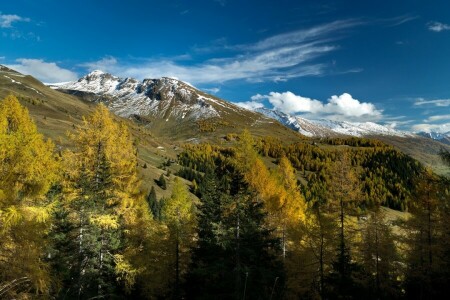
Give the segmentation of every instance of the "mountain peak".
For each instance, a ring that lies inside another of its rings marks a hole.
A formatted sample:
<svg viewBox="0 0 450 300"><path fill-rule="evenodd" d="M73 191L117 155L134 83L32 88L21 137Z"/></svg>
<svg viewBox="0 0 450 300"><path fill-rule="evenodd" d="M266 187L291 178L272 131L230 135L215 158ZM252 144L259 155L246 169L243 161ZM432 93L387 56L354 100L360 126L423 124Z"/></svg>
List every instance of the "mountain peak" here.
<svg viewBox="0 0 450 300"><path fill-rule="evenodd" d="M163 117L165 121L170 118L179 119L189 118L195 120L221 116L218 111L219 107L226 107L231 110L241 110L231 104L211 96L206 95L189 84L174 78L166 77L155 79L145 79L141 81L133 78L123 78L117 77L99 70L95 70L75 82L64 83L56 85L52 85L53 88L63 90L70 93L75 93L79 95L83 93L87 100L98 102L102 100L114 112L123 117L129 117L135 115L147 116L147 115Z"/></svg>
<svg viewBox="0 0 450 300"><path fill-rule="evenodd" d="M105 74L106 73L101 70L94 70L92 71L88 74L85 76L97 76Z"/></svg>

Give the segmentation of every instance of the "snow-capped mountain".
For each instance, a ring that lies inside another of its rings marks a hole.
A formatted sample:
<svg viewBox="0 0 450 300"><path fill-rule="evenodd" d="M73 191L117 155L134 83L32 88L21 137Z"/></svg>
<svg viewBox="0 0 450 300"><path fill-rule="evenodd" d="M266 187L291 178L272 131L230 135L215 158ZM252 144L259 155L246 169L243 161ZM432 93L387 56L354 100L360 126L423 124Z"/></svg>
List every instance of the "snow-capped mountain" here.
<svg viewBox="0 0 450 300"><path fill-rule="evenodd" d="M240 125L247 126L252 126L259 123L270 123L270 119L274 119L283 125L296 131L303 135L311 137L324 137L347 136L363 137L370 136L418 137L411 133L400 131L372 122L361 122L335 121L323 119L319 120L311 120L296 116L292 116L275 110L260 108L253 110L268 118L261 117L254 113L226 101L216 98L201 91L189 84L176 79L164 77L157 79L146 79L142 81L132 78L122 78L100 71L94 71L74 82L68 82L50 85L51 88L78 95L89 101L105 103L112 111L123 117L138 116L153 116L160 120L187 120L195 121L212 118L226 118L228 123L235 123L236 119L246 120ZM434 139L443 143L450 144L450 134L420 133L420 136Z"/></svg>
<svg viewBox="0 0 450 300"><path fill-rule="evenodd" d="M121 78L98 70L90 73L74 82L68 82L50 85L51 88L61 90L73 94L78 94L91 101L105 103L112 111L121 116L128 117L135 115L144 116L153 116L169 120L168 118L197 120L220 116L219 110L224 110L240 112L244 110L243 109L225 101L213 97L200 91L187 83L171 78L164 77L159 79L145 79L142 81L132 78Z"/></svg>
<svg viewBox="0 0 450 300"><path fill-rule="evenodd" d="M424 137L433 139L438 141L442 143L450 145L450 132L443 133L435 132L419 132L416 134Z"/></svg>
<svg viewBox="0 0 450 300"><path fill-rule="evenodd" d="M371 122L358 122L336 121L323 119L319 120L310 120L297 116L292 116L279 111L263 108L259 108L254 111L256 111L263 114L268 117L275 119L286 126L306 136L313 137L331 137L341 135L360 137L369 136L390 136L407 137L414 136L413 134L392 129L388 127Z"/></svg>

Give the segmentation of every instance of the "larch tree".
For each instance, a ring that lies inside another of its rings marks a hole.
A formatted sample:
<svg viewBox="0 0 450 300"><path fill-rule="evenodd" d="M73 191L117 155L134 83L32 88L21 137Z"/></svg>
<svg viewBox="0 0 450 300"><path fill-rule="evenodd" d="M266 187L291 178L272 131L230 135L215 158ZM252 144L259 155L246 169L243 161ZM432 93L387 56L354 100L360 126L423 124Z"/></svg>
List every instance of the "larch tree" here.
<svg viewBox="0 0 450 300"><path fill-rule="evenodd" d="M65 151L64 156L64 173L63 190L65 197L64 204L70 213L70 218L76 226L75 242L79 251L67 254L72 257L71 270L72 286L67 288L71 293L80 297L106 296L118 293L116 281L122 282L126 288L133 284L138 270L127 259L127 255L132 256L137 250L133 242L140 243L132 239L134 230L138 230L137 225L151 219L148 206L139 191L140 185L136 171L137 162L136 151L133 146L130 134L126 126L115 122L110 113L104 105L100 104L92 114L83 121L83 125L73 134L69 135L77 148L73 151Z"/></svg>
<svg viewBox="0 0 450 300"><path fill-rule="evenodd" d="M411 298L418 299L437 299L444 298L448 295L449 279L450 254L449 247L449 233L448 224L450 196L448 192L448 181L435 175L428 169L419 182L417 191L416 200L410 209L412 216L406 223L406 228L409 233L407 260L406 295Z"/></svg>
<svg viewBox="0 0 450 300"><path fill-rule="evenodd" d="M332 265L333 267L332 271L328 277L328 292L333 294L337 293L344 296L355 296L359 291L354 276L356 266L352 260L349 237L348 216L354 208L361 194L361 190L358 179L350 158L350 153L347 151L341 151L336 153L336 159L330 171L331 180L328 186L327 204L334 210L338 220L339 228L337 254L335 260Z"/></svg>
<svg viewBox="0 0 450 300"><path fill-rule="evenodd" d="M0 298L17 298L19 293L25 294L29 291L39 295L49 293L50 281L47 268L42 259L45 244L43 238L48 228L52 205L45 196L52 184L56 181L58 164L53 153L54 145L49 141L45 141L32 120L27 109L21 105L15 96L7 96L0 104L0 247Z"/></svg>
<svg viewBox="0 0 450 300"><path fill-rule="evenodd" d="M288 159L284 155L280 160L278 168L279 177L281 188L285 191L285 196L280 200L279 214L279 218L282 228L282 237L283 257L286 257L287 233L288 227L297 226L299 222L305 221L306 202L304 198L301 194L297 182L294 169Z"/></svg>
<svg viewBox="0 0 450 300"><path fill-rule="evenodd" d="M361 255L362 265L366 274L365 287L368 292L372 295L374 299L394 299L400 297L400 283L398 279L401 274L399 266L400 256L394 241L394 236L391 229L391 225L387 221L385 213L381 208L378 208L369 214L367 222L363 228L363 238L360 249Z"/></svg>
<svg viewBox="0 0 450 300"><path fill-rule="evenodd" d="M182 274L185 273L188 263L185 252L191 246L192 240L193 229L195 225L195 207L193 202L189 195L188 189L178 177L175 178L171 196L165 203L162 212L162 217L168 227L174 250L173 261L175 278L173 282L174 286L173 292L175 298L179 299L181 291L180 287Z"/></svg>

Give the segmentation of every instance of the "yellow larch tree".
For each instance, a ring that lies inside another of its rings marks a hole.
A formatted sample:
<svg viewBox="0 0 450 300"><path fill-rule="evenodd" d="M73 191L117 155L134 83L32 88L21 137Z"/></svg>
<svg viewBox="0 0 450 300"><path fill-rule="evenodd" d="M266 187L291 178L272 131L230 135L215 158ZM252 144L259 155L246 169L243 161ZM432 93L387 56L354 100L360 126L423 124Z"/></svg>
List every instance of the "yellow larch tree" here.
<svg viewBox="0 0 450 300"><path fill-rule="evenodd" d="M115 282L111 277L115 277L124 284L126 288L130 288L140 270L140 266L134 266L130 259L144 250L139 247L146 235L139 236L136 232L143 228L148 228L147 224L151 219L148 207L140 192L140 183L137 173L137 160L136 151L133 146L131 136L125 124L115 122L112 116L105 106L100 104L90 116L84 119L83 124L75 133L70 136L76 147L74 151L65 151L64 156L65 169L64 183L65 205L70 212L71 221L76 225L76 241L78 250L72 262L73 266L73 286L69 287L78 297L103 296L116 291Z"/></svg>
<svg viewBox="0 0 450 300"><path fill-rule="evenodd" d="M48 228L52 205L47 202L45 196L52 184L56 181L58 164L53 153L54 145L49 141L45 141L42 135L38 133L37 128L30 116L27 109L20 104L15 96L7 96L0 104L0 247L0 298L15 298L20 290L22 294L29 292L46 295L50 287L50 280L47 268L42 259L44 244L43 238Z"/></svg>
<svg viewBox="0 0 450 300"><path fill-rule="evenodd" d="M182 273L185 273L188 265L188 260L184 254L185 249L189 249L192 245L193 237L193 231L195 224L195 208L194 203L190 197L187 188L178 177L175 178L171 197L164 203L162 214L169 230L170 238L174 243L169 243L174 246L173 257L173 263L175 271L174 286L173 290L174 298L180 298L180 280Z"/></svg>

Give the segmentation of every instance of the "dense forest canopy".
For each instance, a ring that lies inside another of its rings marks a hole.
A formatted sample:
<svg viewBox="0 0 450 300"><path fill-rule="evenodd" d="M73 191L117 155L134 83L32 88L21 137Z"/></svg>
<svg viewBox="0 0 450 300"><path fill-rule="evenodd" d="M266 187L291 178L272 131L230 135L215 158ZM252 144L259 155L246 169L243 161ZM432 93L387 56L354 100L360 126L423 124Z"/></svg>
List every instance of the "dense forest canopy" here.
<svg viewBox="0 0 450 300"><path fill-rule="evenodd" d="M57 148L40 134L27 111L14 96L9 96L0 103L0 283L0 298L11 299L213 299L441 299L447 296L450 276L449 181L432 173L410 157L378 141L354 138L344 138L286 143L273 137L255 138L248 131L228 136L226 146L208 144L186 145L179 155L177 176L162 175L153 184L165 189L169 186L170 196L158 198L154 187L144 190L137 167L137 151L129 130L125 124L117 122L102 104L68 135L74 146L69 149ZM442 152L442 158L449 164L450 153Z"/></svg>

